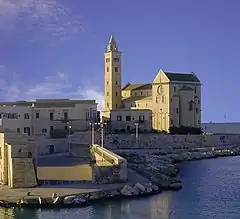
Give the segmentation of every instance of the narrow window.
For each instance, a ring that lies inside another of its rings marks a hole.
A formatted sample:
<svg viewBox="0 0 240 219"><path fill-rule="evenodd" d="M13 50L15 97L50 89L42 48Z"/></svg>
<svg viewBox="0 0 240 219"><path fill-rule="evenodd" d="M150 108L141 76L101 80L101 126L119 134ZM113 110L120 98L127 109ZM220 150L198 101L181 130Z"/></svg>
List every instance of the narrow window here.
<svg viewBox="0 0 240 219"><path fill-rule="evenodd" d="M53 119L53 112L50 112L50 116L49 114L50 118L51 122Z"/></svg>
<svg viewBox="0 0 240 219"><path fill-rule="evenodd" d="M126 116L126 121L131 121L131 116Z"/></svg>
<svg viewBox="0 0 240 219"><path fill-rule="evenodd" d="M118 67L113 68L115 69L115 72L118 72Z"/></svg>
<svg viewBox="0 0 240 219"><path fill-rule="evenodd" d="M107 67L107 72L109 72L109 67Z"/></svg>
<svg viewBox="0 0 240 219"><path fill-rule="evenodd" d="M39 112L36 112L36 119L39 119L40 115Z"/></svg>

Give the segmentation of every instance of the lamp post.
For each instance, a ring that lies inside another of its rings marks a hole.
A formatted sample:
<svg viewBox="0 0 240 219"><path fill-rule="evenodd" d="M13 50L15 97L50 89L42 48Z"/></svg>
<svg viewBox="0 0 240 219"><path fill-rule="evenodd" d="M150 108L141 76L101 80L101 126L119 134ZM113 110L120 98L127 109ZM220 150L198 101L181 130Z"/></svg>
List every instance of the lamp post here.
<svg viewBox="0 0 240 219"><path fill-rule="evenodd" d="M95 125L98 123L89 123L89 124L91 127L91 145L93 145L95 141L95 134L94 136L95 132Z"/></svg>
<svg viewBox="0 0 240 219"><path fill-rule="evenodd" d="M139 136L138 131L139 127L139 123L135 123L136 130L135 134L136 138L136 144L138 144L138 134Z"/></svg>
<svg viewBox="0 0 240 219"><path fill-rule="evenodd" d="M100 125L101 133L101 141L102 155L102 163L103 161L103 155L104 141L104 126L107 124L103 122L99 122L101 123L97 123Z"/></svg>
<svg viewBox="0 0 240 219"><path fill-rule="evenodd" d="M71 128L72 128L69 122L68 123L68 151L70 156L71 154L71 140L70 142L71 138L70 140Z"/></svg>

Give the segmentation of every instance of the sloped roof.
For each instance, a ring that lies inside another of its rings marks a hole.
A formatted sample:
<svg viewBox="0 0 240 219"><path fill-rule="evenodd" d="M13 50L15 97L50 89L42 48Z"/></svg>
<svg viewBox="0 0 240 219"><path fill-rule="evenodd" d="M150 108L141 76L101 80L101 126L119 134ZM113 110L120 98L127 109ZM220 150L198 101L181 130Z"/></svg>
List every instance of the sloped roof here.
<svg viewBox="0 0 240 219"><path fill-rule="evenodd" d="M152 89L152 84L148 83L150 84L134 84L128 83L121 89L124 90L143 90Z"/></svg>
<svg viewBox="0 0 240 219"><path fill-rule="evenodd" d="M190 87L186 85L184 85L178 90L182 91L180 90L185 91L189 90L192 91L194 90Z"/></svg>
<svg viewBox="0 0 240 219"><path fill-rule="evenodd" d="M167 76L170 81L178 81L193 82L200 82L199 78L193 73L181 73L165 72L164 70L165 75Z"/></svg>

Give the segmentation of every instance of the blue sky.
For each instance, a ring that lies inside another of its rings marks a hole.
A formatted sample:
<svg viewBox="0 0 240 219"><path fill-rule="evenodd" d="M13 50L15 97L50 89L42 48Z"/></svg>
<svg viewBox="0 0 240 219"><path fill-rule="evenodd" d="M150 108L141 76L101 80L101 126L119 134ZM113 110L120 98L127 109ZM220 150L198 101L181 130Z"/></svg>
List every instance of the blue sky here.
<svg viewBox="0 0 240 219"><path fill-rule="evenodd" d="M240 28L239 24L240 16L240 2L236 0L203 0L199 1L187 0L152 0L146 1L128 0L104 0L100 1L86 0L17 0L0 0L0 96L2 100L20 100L27 99L61 97L97 99L102 105L104 54L110 35L114 34L119 47L123 52L123 82L144 83L151 82L160 68L177 72L195 72L203 82L203 121L223 121L225 112L227 115L227 121L240 121L238 110L240 106L237 96L240 91L239 81L240 77L239 67L240 47Z"/></svg>

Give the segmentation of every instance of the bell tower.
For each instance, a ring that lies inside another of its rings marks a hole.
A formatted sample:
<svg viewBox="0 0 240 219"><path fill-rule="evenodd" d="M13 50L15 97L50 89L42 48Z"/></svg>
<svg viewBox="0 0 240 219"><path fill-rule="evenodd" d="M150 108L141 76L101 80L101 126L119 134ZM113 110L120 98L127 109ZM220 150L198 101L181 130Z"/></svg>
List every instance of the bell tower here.
<svg viewBox="0 0 240 219"><path fill-rule="evenodd" d="M109 114L112 109L117 109L121 108L121 103L122 99L121 94L121 79L122 75L121 58L121 53L119 50L113 35L111 35L107 48L107 50L104 55L105 56L104 65L104 86L105 108L105 115Z"/></svg>

